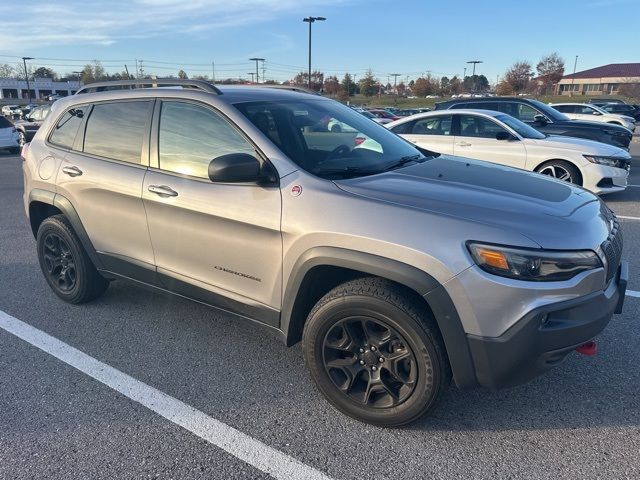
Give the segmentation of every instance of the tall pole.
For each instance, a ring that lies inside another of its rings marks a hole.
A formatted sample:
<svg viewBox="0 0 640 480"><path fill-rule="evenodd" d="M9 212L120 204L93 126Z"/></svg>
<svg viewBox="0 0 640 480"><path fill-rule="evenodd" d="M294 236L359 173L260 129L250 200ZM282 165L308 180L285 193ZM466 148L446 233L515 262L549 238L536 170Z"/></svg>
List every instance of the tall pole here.
<svg viewBox="0 0 640 480"><path fill-rule="evenodd" d="M215 64L213 60L212 63L212 83L215 83Z"/></svg>
<svg viewBox="0 0 640 480"><path fill-rule="evenodd" d="M473 61L468 61L467 64L473 64L473 71L472 75L473 83L473 91L475 94L476 90L476 82L475 73L476 65L480 63L483 63L483 61L477 60L471 60Z"/></svg>
<svg viewBox="0 0 640 480"><path fill-rule="evenodd" d="M248 73L251 77L251 83L254 83L255 76L255 72L248 72Z"/></svg>
<svg viewBox="0 0 640 480"><path fill-rule="evenodd" d="M27 84L27 91L29 103L31 103L31 95L29 79L28 68L27 70L26 60L30 60L35 59L32 57L22 57L24 66L26 82Z"/></svg>
<svg viewBox="0 0 640 480"><path fill-rule="evenodd" d="M256 69L255 76L256 74L256 83L259 83L259 75L258 62L260 61L264 62L266 60L263 58L254 57L249 59L251 61L255 61Z"/></svg>
<svg viewBox="0 0 640 480"><path fill-rule="evenodd" d="M397 77L402 75L397 73L393 73L389 75L394 77L394 92L397 96Z"/></svg>
<svg viewBox="0 0 640 480"><path fill-rule="evenodd" d="M316 21L324 21L327 19L324 17L314 17L311 16L303 18L303 22L309 23L308 38L308 88L310 89L312 88L311 75L311 55L312 49L311 51L312 43L312 24Z"/></svg>
<svg viewBox="0 0 640 480"><path fill-rule="evenodd" d="M71 73L78 75L77 76L78 84L78 89L80 89L80 81L81 77L79 76L84 72L80 71L75 71ZM125 70L127 70L127 74L128 76L128 71L126 65L125 66Z"/></svg>
<svg viewBox="0 0 640 480"><path fill-rule="evenodd" d="M576 69L577 67L578 55L576 55L575 58L573 73L573 75L571 81L571 87L570 96L573 96L573 88L575 77Z"/></svg>

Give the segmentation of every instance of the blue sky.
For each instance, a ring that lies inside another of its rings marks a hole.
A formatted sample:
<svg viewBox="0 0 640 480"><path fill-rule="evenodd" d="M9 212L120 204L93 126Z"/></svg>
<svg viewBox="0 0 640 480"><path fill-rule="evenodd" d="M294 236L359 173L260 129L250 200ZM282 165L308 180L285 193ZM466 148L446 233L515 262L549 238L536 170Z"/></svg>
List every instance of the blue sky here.
<svg viewBox="0 0 640 480"><path fill-rule="evenodd" d="M216 78L247 76L256 66L247 59L254 56L266 58L266 77L278 80L288 79L307 66L307 25L301 21L304 16L326 16L327 21L313 25L313 65L328 74L343 75L347 71L360 75L369 67L384 81L391 72L414 78L429 70L436 76L462 74L467 60L478 59L484 62L476 69L492 82L517 60L529 60L534 66L542 55L556 51L565 59L567 73L572 72L575 55L579 55L578 71L604 64L640 61L637 25L629 19L638 17L638 0L564 0L560 1L486 0L451 0L447 1L407 0L116 0L109 1L69 0L50 1L31 0L21 6L19 13L3 19L0 35L0 63L14 63L21 56L35 57L33 64L50 66L60 73L78 70L87 60L100 59L108 71L122 71L126 62L132 72L136 59L142 59L145 71L160 76L176 74L181 67L189 74L211 74L211 61L216 63Z"/></svg>

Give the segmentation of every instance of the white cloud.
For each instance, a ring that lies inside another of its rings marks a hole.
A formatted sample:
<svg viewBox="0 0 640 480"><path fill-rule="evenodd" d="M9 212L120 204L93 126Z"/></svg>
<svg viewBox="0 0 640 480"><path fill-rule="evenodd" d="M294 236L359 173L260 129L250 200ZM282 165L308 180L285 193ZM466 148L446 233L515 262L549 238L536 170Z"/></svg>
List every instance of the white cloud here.
<svg viewBox="0 0 640 480"><path fill-rule="evenodd" d="M3 19L0 35L0 51L10 52L23 51L31 48L73 44L109 45L118 42L169 34L200 34L205 31L220 28L228 28L268 21L280 13L309 10L316 7L343 3L347 0L139 0L113 0L109 2L94 0L68 0L56 4L45 0L32 0L21 5L20 14Z"/></svg>

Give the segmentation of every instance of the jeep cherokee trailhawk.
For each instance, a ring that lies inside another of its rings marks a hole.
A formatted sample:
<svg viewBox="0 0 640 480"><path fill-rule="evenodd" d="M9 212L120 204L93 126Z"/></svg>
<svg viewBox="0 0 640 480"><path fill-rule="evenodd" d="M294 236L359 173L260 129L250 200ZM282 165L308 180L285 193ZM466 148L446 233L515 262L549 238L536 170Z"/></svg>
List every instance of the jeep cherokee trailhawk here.
<svg viewBox="0 0 640 480"><path fill-rule="evenodd" d="M113 280L131 280L229 311L275 331L288 346L302 340L305 361L319 390L337 409L362 421L388 426L408 423L430 410L452 379L458 387L504 387L528 381L595 337L622 307L628 267L621 259L622 239L619 222L602 201L584 189L534 173L421 150L348 107L309 92L242 86L218 87L199 81L150 80L92 84L55 104L31 143L24 148L24 203L37 244L39 262L48 284L61 299L76 304L98 298ZM326 127L332 120L348 126L339 132Z"/></svg>

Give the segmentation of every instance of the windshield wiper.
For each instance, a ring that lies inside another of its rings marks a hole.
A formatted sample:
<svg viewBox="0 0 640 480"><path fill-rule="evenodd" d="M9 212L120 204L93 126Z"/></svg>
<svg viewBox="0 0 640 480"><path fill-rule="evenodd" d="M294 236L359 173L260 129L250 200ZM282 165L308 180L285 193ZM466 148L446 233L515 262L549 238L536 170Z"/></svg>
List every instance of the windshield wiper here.
<svg viewBox="0 0 640 480"><path fill-rule="evenodd" d="M363 176L376 174L381 172L384 170L349 166L339 168L319 169L314 172L317 175L331 175L354 176Z"/></svg>
<svg viewBox="0 0 640 480"><path fill-rule="evenodd" d="M401 167L407 164L413 162L420 163L422 162L418 160L426 161L424 160L428 159L421 154L416 154L414 155L410 155L402 157L399 160L388 165L379 171L388 171L396 169Z"/></svg>

